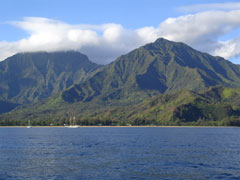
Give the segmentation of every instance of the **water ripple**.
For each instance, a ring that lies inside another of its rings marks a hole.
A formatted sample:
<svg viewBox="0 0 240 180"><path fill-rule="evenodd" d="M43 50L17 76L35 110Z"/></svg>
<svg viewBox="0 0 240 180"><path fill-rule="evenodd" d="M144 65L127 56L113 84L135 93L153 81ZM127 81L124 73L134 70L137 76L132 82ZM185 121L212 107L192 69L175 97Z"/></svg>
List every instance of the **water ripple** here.
<svg viewBox="0 0 240 180"><path fill-rule="evenodd" d="M110 179L118 180L131 179L179 179L240 179L240 128L81 128L72 130L65 128L0 128L0 180L37 179Z"/></svg>

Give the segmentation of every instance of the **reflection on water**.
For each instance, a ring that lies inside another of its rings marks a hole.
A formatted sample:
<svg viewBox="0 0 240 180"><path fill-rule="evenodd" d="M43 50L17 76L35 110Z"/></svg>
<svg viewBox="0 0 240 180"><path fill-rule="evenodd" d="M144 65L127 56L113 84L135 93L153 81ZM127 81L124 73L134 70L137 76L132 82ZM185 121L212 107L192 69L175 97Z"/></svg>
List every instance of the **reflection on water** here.
<svg viewBox="0 0 240 180"><path fill-rule="evenodd" d="M60 128L0 128L0 179L240 179L240 128L105 128L101 128L80 128L76 129Z"/></svg>

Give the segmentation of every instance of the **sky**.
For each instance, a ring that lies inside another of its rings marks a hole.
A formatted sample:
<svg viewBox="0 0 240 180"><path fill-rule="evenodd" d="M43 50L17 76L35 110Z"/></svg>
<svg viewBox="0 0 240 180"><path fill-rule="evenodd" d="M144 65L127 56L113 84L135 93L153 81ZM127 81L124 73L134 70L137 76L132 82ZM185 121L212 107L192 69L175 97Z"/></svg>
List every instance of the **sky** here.
<svg viewBox="0 0 240 180"><path fill-rule="evenodd" d="M162 37L174 41L183 42L198 50L209 53L215 56L221 56L235 63L240 64L240 1L203 0L106 0L20 0L9 0L5 1L0 1L0 61L5 59L10 56L20 52L50 51L75 50L88 55L89 59L100 64L105 64L109 63L119 56L148 43L153 42L158 38Z"/></svg>

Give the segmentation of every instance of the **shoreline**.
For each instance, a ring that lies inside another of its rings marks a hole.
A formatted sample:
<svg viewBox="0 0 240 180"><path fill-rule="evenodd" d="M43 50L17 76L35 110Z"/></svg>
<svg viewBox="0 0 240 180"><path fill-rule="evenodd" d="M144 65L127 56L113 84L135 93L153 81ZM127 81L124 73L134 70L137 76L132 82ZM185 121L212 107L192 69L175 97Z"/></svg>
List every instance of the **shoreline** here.
<svg viewBox="0 0 240 180"><path fill-rule="evenodd" d="M80 126L77 128L240 128L237 126ZM32 128L69 128L65 126L31 126L30 130ZM0 128L27 128L27 126L0 126Z"/></svg>

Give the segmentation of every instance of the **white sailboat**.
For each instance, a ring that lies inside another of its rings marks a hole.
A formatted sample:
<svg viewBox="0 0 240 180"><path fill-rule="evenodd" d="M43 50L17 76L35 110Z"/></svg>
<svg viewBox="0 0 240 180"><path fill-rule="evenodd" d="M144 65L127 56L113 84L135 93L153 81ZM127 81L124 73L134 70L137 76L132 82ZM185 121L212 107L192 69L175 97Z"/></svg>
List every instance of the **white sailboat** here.
<svg viewBox="0 0 240 180"><path fill-rule="evenodd" d="M27 128L32 128L30 121L29 119Z"/></svg>
<svg viewBox="0 0 240 180"><path fill-rule="evenodd" d="M68 128L79 128L79 126L77 124L76 126L75 115L72 120L72 117L70 117L70 126L69 124Z"/></svg>

